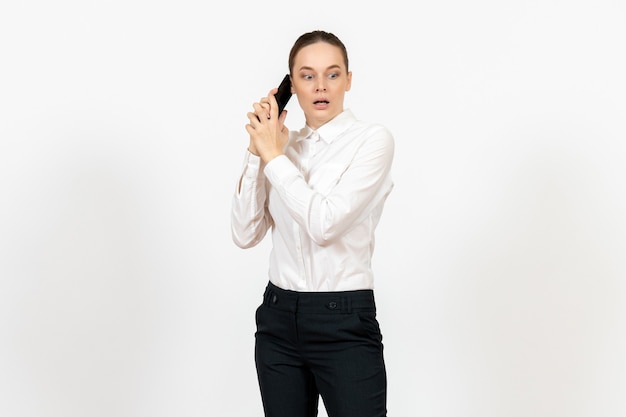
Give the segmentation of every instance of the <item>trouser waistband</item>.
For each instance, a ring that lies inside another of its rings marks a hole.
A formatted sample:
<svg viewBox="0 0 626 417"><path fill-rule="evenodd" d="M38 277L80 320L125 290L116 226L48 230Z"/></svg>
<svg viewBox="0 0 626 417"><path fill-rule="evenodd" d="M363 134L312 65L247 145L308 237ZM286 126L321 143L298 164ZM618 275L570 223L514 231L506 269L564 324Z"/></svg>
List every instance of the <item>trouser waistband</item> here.
<svg viewBox="0 0 626 417"><path fill-rule="evenodd" d="M326 292L304 292L282 289L269 282L265 290L263 303L268 307L295 313L324 314L343 314L355 312L376 312L374 293L372 289L348 291Z"/></svg>

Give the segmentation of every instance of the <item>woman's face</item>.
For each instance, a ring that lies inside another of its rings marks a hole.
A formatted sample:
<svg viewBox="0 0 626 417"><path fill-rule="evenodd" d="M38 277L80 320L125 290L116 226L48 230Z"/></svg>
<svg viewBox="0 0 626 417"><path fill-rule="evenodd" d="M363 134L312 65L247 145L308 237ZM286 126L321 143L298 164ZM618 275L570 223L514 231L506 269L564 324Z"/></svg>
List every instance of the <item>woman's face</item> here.
<svg viewBox="0 0 626 417"><path fill-rule="evenodd" d="M332 119L343 111L345 92L350 90L352 73L347 71L341 50L335 46L322 41L304 47L296 54L292 71L292 92L297 95L300 106L304 111L306 122L311 128L316 129Z"/></svg>

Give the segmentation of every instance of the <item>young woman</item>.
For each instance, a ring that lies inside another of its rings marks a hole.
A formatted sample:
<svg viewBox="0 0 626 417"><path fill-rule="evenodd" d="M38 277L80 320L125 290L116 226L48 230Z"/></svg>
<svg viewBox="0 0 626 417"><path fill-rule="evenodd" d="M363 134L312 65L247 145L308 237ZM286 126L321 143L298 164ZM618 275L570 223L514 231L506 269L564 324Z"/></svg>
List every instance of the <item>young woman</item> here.
<svg viewBox="0 0 626 417"><path fill-rule="evenodd" d="M289 131L285 125L287 110L278 115L275 88L253 106L246 129L250 138L242 172L233 198L231 223L233 240L241 248L254 247L271 231L273 245L269 262L269 279L262 302L256 312L256 331L255 359L263 406L267 417L317 417L318 399L321 395L329 417L386 417L386 396L387 385L381 332L377 321L371 260L374 247L374 236L386 199L393 187L391 172L394 149L394 138L384 126L358 120L350 110L344 108L344 94L350 90L352 77L344 44L333 33L314 31L301 35L293 45L289 57L291 89L304 113L306 125L300 131Z"/></svg>

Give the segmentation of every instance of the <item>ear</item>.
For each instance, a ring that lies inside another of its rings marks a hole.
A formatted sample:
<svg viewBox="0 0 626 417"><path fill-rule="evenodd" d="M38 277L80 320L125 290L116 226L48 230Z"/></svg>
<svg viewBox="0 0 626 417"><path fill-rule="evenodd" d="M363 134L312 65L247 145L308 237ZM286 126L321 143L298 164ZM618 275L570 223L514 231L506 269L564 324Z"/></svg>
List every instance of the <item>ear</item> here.
<svg viewBox="0 0 626 417"><path fill-rule="evenodd" d="M345 91L347 92L350 91L351 87L352 77L352 71L349 71L347 75L347 82Z"/></svg>

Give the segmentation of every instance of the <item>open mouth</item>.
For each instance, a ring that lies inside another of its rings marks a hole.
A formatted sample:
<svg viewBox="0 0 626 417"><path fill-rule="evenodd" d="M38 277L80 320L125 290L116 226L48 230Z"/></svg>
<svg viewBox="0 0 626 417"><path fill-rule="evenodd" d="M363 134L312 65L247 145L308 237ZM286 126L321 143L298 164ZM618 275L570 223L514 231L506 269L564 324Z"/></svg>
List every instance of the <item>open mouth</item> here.
<svg viewBox="0 0 626 417"><path fill-rule="evenodd" d="M330 103L326 100L318 100L314 102L315 105L322 104L328 104Z"/></svg>

